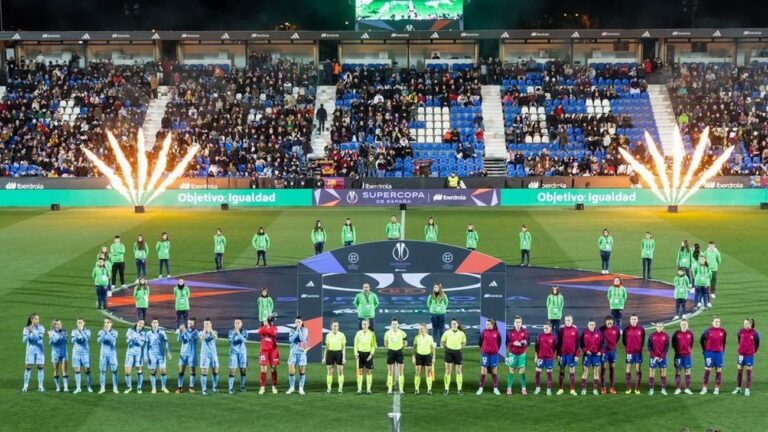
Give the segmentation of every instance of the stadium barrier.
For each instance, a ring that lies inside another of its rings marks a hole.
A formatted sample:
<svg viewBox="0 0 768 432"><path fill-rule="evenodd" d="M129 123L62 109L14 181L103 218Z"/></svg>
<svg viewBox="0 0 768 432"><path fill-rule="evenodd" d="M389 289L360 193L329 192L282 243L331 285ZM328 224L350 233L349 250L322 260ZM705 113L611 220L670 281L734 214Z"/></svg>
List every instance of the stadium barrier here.
<svg viewBox="0 0 768 432"><path fill-rule="evenodd" d="M148 207L220 207L223 203L235 207L306 207L310 206L329 207L389 207L404 204L419 206L450 207L493 207L498 206L569 207L582 202L587 206L667 206L649 189L616 189L596 188L592 189L394 189L390 190L272 189L167 190L150 203ZM93 190L89 189L0 189L0 207L48 207L55 202L63 207L129 207L133 205L115 191L106 189ZM768 189L702 189L688 200L684 205L697 206L757 206L768 201Z"/></svg>

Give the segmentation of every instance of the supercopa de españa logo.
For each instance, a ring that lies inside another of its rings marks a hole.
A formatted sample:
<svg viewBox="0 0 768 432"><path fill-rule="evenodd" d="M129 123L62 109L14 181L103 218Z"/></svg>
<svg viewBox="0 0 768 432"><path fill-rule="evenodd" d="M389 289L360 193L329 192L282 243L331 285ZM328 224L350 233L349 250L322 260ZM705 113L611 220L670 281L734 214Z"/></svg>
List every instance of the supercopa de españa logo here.
<svg viewBox="0 0 768 432"><path fill-rule="evenodd" d="M393 257L395 261L402 262L407 260L409 256L409 250L405 243L401 242L398 242L393 249L392 253L392 257Z"/></svg>

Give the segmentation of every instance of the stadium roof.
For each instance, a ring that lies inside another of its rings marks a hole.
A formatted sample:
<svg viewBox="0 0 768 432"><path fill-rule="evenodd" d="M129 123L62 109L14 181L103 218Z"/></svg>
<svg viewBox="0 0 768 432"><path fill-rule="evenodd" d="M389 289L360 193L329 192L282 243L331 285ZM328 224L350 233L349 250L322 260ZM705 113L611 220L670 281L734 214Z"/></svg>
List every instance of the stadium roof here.
<svg viewBox="0 0 768 432"><path fill-rule="evenodd" d="M35 41L40 42L69 41L121 41L132 42L162 40L202 41L295 41L334 40L442 40L517 39L571 39L575 40L604 39L697 38L714 39L753 38L768 38L768 28L730 28L724 29L710 28L682 29L605 29L537 30L487 30L465 31L314 31L125 31L40 31L0 32L0 41Z"/></svg>

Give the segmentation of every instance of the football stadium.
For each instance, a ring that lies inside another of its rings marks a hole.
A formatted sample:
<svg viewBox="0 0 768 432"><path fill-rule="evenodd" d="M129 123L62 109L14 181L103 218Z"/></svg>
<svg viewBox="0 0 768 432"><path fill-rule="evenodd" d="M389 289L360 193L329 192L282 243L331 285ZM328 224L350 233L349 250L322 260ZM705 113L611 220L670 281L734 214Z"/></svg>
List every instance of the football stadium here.
<svg viewBox="0 0 768 432"><path fill-rule="evenodd" d="M760 2L650 1L630 8L598 0L525 2L480 0L280 2L126 1L115 5L86 0L63 3L35 0L0 3L0 243L4 246L0 268L0 330L8 337L0 353L1 431L177 430L370 431L592 430L637 431L767 431L768 371L759 339L768 321L768 272L763 251L768 232L768 29L761 20L768 11Z"/></svg>

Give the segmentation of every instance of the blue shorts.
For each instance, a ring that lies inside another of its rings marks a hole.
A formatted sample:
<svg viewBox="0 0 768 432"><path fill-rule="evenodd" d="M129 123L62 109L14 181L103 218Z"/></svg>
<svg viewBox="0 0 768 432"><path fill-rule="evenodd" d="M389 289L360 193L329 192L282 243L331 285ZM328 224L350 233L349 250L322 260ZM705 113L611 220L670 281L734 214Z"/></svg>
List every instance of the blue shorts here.
<svg viewBox="0 0 768 432"><path fill-rule="evenodd" d="M124 365L126 367L142 367L144 363L143 357L141 353L133 354L127 353L125 358Z"/></svg>
<svg viewBox="0 0 768 432"><path fill-rule="evenodd" d="M289 366L307 366L307 356L305 352L299 353L293 353L289 354L288 360L287 362Z"/></svg>
<svg viewBox="0 0 768 432"><path fill-rule="evenodd" d="M491 354L481 353L480 361L481 367L487 368L489 369L496 368L498 364L498 354Z"/></svg>
<svg viewBox="0 0 768 432"><path fill-rule="evenodd" d="M89 353L79 353L77 354L73 352L72 357L72 365L74 368L78 368L82 367L86 368L90 368L90 357Z"/></svg>
<svg viewBox="0 0 768 432"><path fill-rule="evenodd" d="M746 356L739 355L737 359L737 362L738 366L748 366L750 367L754 365L754 355Z"/></svg>
<svg viewBox="0 0 768 432"><path fill-rule="evenodd" d="M608 352L602 354L602 363L616 363L616 350Z"/></svg>
<svg viewBox="0 0 768 432"><path fill-rule="evenodd" d="M537 358L535 364L536 362L536 368L539 369L548 370L552 370L553 368L553 363L554 365L553 359L543 359Z"/></svg>
<svg viewBox="0 0 768 432"><path fill-rule="evenodd" d="M100 357L99 363L99 367L100 371L106 371L109 366L110 371L116 372L118 367L117 358L116 353L115 355L104 357Z"/></svg>
<svg viewBox="0 0 768 432"><path fill-rule="evenodd" d="M155 370L159 368L165 369L167 365L166 360L167 356L159 354L154 354L150 353L148 356L147 364L150 370Z"/></svg>
<svg viewBox="0 0 768 432"><path fill-rule="evenodd" d="M719 352L705 351L704 354L704 358L705 368L723 368L723 352Z"/></svg>
<svg viewBox="0 0 768 432"><path fill-rule="evenodd" d="M196 367L198 364L198 360L196 355L180 355L179 360L179 366L185 366Z"/></svg>
<svg viewBox="0 0 768 432"><path fill-rule="evenodd" d="M676 369L691 369L692 363L691 356L675 356L675 361L674 359Z"/></svg>
<svg viewBox="0 0 768 432"><path fill-rule="evenodd" d="M25 364L31 364L44 365L44 353L42 352L27 352L25 359Z"/></svg>
<svg viewBox="0 0 768 432"><path fill-rule="evenodd" d="M229 358L229 369L243 369L247 368L247 355L244 353L230 353Z"/></svg>
<svg viewBox="0 0 768 432"><path fill-rule="evenodd" d="M218 357L213 355L205 355L207 356L202 356L200 362L200 367L204 369L213 368L218 368L219 363L218 361Z"/></svg>
<svg viewBox="0 0 768 432"><path fill-rule="evenodd" d="M559 366L560 368L569 367L576 367L577 363L575 359L575 356L570 354L565 354L567 355L561 355L560 357Z"/></svg>
<svg viewBox="0 0 768 432"><path fill-rule="evenodd" d="M66 352L62 353L56 351L52 351L51 355L51 359L53 364L57 364L62 361L67 361L68 357Z"/></svg>
<svg viewBox="0 0 768 432"><path fill-rule="evenodd" d="M590 355L585 354L583 357L582 362L582 366L587 368L590 367L600 367L601 365L601 355L599 354L588 354Z"/></svg>
<svg viewBox="0 0 768 432"><path fill-rule="evenodd" d="M657 368L662 369L666 369L667 367L667 361L666 357L662 357L661 359L657 361L654 357L651 356L649 360L649 365L650 369L654 369Z"/></svg>
<svg viewBox="0 0 768 432"><path fill-rule="evenodd" d="M640 366L643 362L642 352L637 354L626 354L626 364L640 364Z"/></svg>

